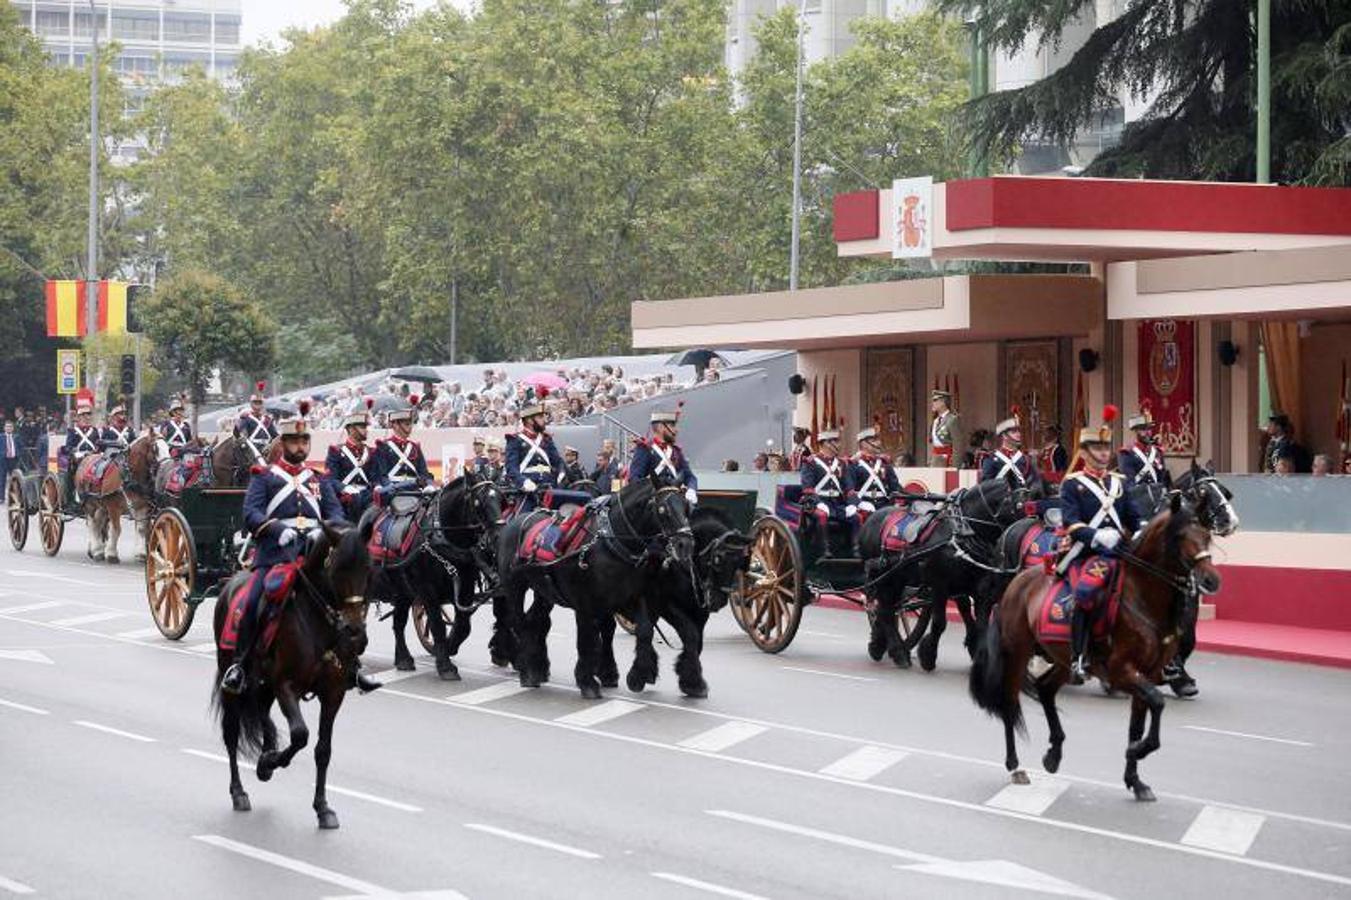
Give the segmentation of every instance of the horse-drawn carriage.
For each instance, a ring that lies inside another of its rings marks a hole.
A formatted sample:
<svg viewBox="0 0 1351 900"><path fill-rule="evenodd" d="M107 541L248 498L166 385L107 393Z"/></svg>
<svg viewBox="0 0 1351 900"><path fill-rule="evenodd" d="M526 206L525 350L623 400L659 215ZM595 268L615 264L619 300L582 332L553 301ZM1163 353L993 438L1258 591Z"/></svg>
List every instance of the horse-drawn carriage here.
<svg viewBox="0 0 1351 900"><path fill-rule="evenodd" d="M156 626L167 639L178 640L189 631L197 606L204 600L214 598L231 575L240 568L243 549L238 540L242 525L243 487L190 487L179 493L171 504L159 510L148 528L145 567L147 600Z"/></svg>
<svg viewBox="0 0 1351 900"><path fill-rule="evenodd" d="M76 497L74 490L75 467L67 463L64 455L59 455L57 472L46 471L45 460L38 460L29 450L26 470L11 472L6 488L10 539L15 550L22 551L26 544L32 516L38 516L38 535L44 554L54 557L61 549L67 522L88 517L84 503Z"/></svg>

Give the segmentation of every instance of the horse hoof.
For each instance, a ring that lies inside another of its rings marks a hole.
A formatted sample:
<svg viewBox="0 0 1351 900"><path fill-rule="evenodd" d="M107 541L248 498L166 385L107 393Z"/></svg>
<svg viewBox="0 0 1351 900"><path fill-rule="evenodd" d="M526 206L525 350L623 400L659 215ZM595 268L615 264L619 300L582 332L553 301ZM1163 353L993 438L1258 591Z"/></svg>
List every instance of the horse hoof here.
<svg viewBox="0 0 1351 900"><path fill-rule="evenodd" d="M519 683L521 687L528 688L539 688L541 684L540 680L536 677L522 670L519 675Z"/></svg>
<svg viewBox="0 0 1351 900"><path fill-rule="evenodd" d="M619 684L619 677L617 673L603 675L599 677L601 687L609 689L617 688Z"/></svg>
<svg viewBox="0 0 1351 900"><path fill-rule="evenodd" d="M1053 774L1057 773L1061 760L1061 755L1052 751L1047 751L1043 758L1043 767L1046 772Z"/></svg>
<svg viewBox="0 0 1351 900"><path fill-rule="evenodd" d="M1030 779L1028 775L1024 770L1019 769L1011 772L1011 783L1018 785L1030 785Z"/></svg>
<svg viewBox="0 0 1351 900"><path fill-rule="evenodd" d="M643 677L634 670L630 670L626 676L626 685L629 691L635 693L642 693L647 683Z"/></svg>
<svg viewBox="0 0 1351 900"><path fill-rule="evenodd" d="M580 685L579 689L583 699L594 700L603 699L599 685Z"/></svg>
<svg viewBox="0 0 1351 900"><path fill-rule="evenodd" d="M241 792L232 796L233 810L237 812L246 812L251 811L251 803L247 793Z"/></svg>
<svg viewBox="0 0 1351 900"><path fill-rule="evenodd" d="M325 830L333 830L339 828L339 820L334 811L330 809L317 810L319 828Z"/></svg>
<svg viewBox="0 0 1351 900"><path fill-rule="evenodd" d="M687 697L694 699L704 699L708 697L709 691L706 683L701 682L697 683L685 684L680 685L681 692Z"/></svg>
<svg viewBox="0 0 1351 900"><path fill-rule="evenodd" d="M1150 787L1142 783L1138 783L1134 788L1134 793L1135 799L1139 802L1152 802L1156 801L1156 796Z"/></svg>
<svg viewBox="0 0 1351 900"><path fill-rule="evenodd" d="M395 669L399 671L413 671L417 668L412 656L408 657L396 657L394 664Z"/></svg>
<svg viewBox="0 0 1351 900"><path fill-rule="evenodd" d="M104 555L104 562L110 564L115 565L120 564L120 559L118 556L114 556Z"/></svg>
<svg viewBox="0 0 1351 900"><path fill-rule="evenodd" d="M265 782L269 781L274 773L276 766L275 760L276 754L270 751L262 754L258 760L256 770L256 776L260 782Z"/></svg>
<svg viewBox="0 0 1351 900"><path fill-rule="evenodd" d="M510 659L506 656L495 652L490 654L490 661L493 666L499 668L506 668L510 663Z"/></svg>
<svg viewBox="0 0 1351 900"><path fill-rule="evenodd" d="M460 681L461 677L458 669L453 662L447 661L437 663L437 673L439 678L444 681Z"/></svg>
<svg viewBox="0 0 1351 900"><path fill-rule="evenodd" d="M892 660L895 667L902 669L909 669L912 665L912 661L910 655L905 652L901 652L892 655Z"/></svg>
<svg viewBox="0 0 1351 900"><path fill-rule="evenodd" d="M873 661L880 662L883 658L886 652L886 645L884 639L874 638L867 643L867 654Z"/></svg>

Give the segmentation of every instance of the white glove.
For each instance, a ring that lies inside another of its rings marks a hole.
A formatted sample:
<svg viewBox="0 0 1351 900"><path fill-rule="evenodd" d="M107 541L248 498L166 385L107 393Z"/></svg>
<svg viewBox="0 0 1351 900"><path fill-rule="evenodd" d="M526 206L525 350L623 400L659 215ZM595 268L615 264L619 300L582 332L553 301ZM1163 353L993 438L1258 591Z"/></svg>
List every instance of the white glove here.
<svg viewBox="0 0 1351 900"><path fill-rule="evenodd" d="M864 500L859 503L859 509L871 513L875 511L876 507L872 502Z"/></svg>
<svg viewBox="0 0 1351 900"><path fill-rule="evenodd" d="M1122 537L1119 531L1111 529L1097 529L1091 543L1092 547L1106 551L1110 551L1116 548L1120 542Z"/></svg>
<svg viewBox="0 0 1351 900"><path fill-rule="evenodd" d="M423 494L432 494L436 493L440 489L434 484L429 484L424 486L422 490Z"/></svg>
<svg viewBox="0 0 1351 900"><path fill-rule="evenodd" d="M284 547L289 545L297 539L298 533L294 528L286 527L278 538L278 545Z"/></svg>
<svg viewBox="0 0 1351 900"><path fill-rule="evenodd" d="M685 497L689 505L693 506L697 504L697 492L692 488L687 488L685 492Z"/></svg>
<svg viewBox="0 0 1351 900"><path fill-rule="evenodd" d="M851 504L846 506L845 512L846 514L846 518L852 518L856 516L859 508Z"/></svg>
<svg viewBox="0 0 1351 900"><path fill-rule="evenodd" d="M309 530L306 535L307 539L311 544L318 539L323 532L323 528L316 527Z"/></svg>
<svg viewBox="0 0 1351 900"><path fill-rule="evenodd" d="M823 503L817 503L815 508L817 512L823 515L829 515L829 509L827 505Z"/></svg>
<svg viewBox="0 0 1351 900"><path fill-rule="evenodd" d="M536 491L537 487L536 483L530 478L526 478L522 484L522 490L528 493L533 493Z"/></svg>

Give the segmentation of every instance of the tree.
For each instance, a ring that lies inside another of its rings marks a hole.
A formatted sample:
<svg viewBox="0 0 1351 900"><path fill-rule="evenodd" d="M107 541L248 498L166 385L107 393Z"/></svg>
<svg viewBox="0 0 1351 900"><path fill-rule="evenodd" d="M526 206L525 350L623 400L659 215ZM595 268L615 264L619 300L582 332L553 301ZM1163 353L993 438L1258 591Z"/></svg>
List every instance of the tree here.
<svg viewBox="0 0 1351 900"><path fill-rule="evenodd" d="M1025 87L993 93L972 103L965 115L971 142L988 153L1010 157L1024 140L1038 139L1066 146L1079 130L1119 104L1123 94L1152 101L1145 117L1126 126L1119 142L1096 156L1087 173L1106 176L1251 181L1255 176L1255 33L1249 6L1224 0L1131 0L1116 19L1100 24L1060 70ZM1351 67L1351 4L1344 0L1272 0L1272 108L1271 157L1273 181L1347 185L1351 169ZM939 8L973 17L993 48L1012 52L1026 46L1055 46L1068 26L1093 16L1095 4L1087 0L940 0Z"/></svg>
<svg viewBox="0 0 1351 900"><path fill-rule="evenodd" d="M197 408L205 398L208 383L217 370L227 366L253 373L270 370L275 358L276 325L259 306L248 299L240 290L216 275L196 270L184 270L162 280L143 305L142 316L163 368L183 379L194 405L194 431L196 427Z"/></svg>

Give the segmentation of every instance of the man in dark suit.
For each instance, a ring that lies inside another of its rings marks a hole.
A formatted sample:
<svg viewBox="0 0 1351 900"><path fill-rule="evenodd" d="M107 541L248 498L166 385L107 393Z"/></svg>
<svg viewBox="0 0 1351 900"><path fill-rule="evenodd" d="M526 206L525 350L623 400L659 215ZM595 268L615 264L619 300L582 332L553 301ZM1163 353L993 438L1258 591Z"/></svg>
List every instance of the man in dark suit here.
<svg viewBox="0 0 1351 900"><path fill-rule="evenodd" d="M6 420L3 427L3 436L0 436L0 485L7 486L10 473L18 470L21 466L22 456L22 446L12 421Z"/></svg>

